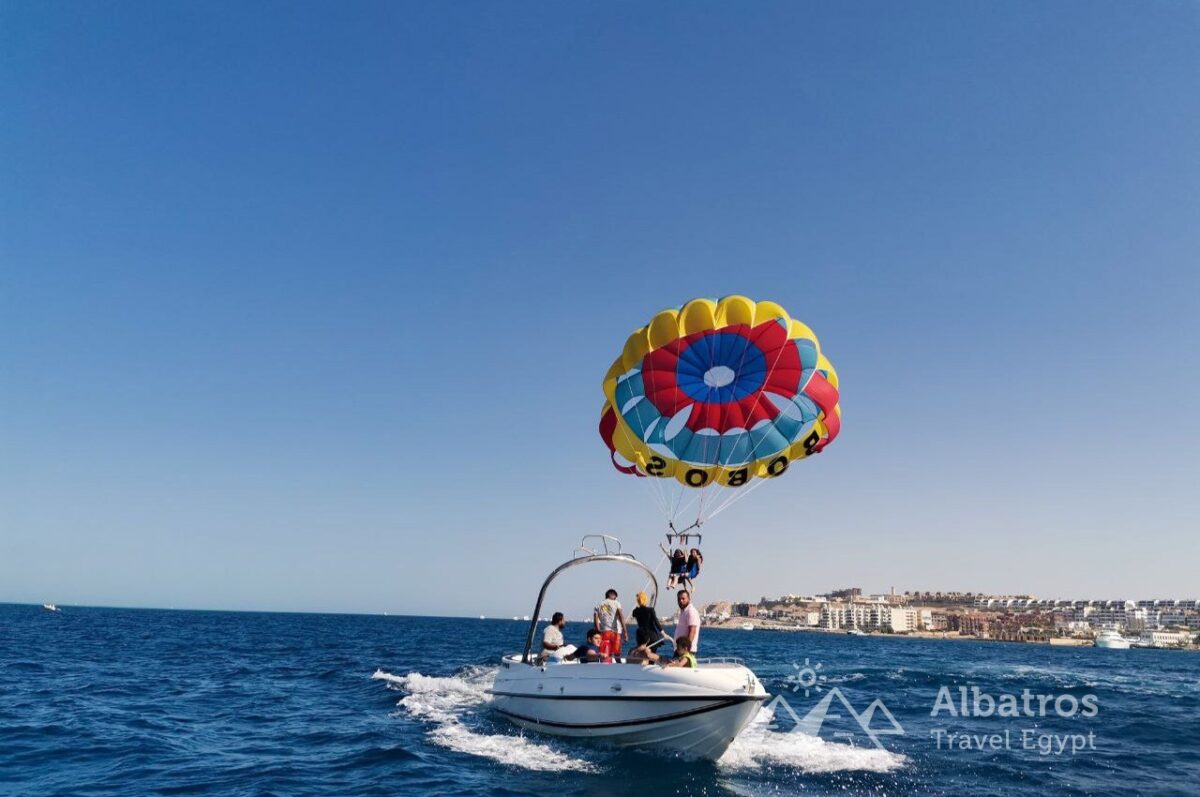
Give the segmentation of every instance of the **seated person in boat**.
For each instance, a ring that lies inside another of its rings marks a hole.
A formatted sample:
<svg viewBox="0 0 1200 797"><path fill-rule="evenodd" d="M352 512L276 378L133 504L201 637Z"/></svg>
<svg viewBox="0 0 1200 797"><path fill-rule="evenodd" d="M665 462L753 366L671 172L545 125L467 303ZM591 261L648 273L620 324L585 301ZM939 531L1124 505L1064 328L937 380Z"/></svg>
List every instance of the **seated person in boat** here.
<svg viewBox="0 0 1200 797"><path fill-rule="evenodd" d="M603 657L600 648L601 632L594 628L588 630L585 644L578 647L570 654L564 657L564 659L577 661L581 663L593 662L597 662L601 661Z"/></svg>
<svg viewBox="0 0 1200 797"><path fill-rule="evenodd" d="M564 641L562 630L566 624L563 612L555 612L552 616L551 621L544 629L543 635L541 656L543 660L563 657L560 652L556 657L555 653L564 647Z"/></svg>
<svg viewBox="0 0 1200 797"><path fill-rule="evenodd" d="M647 646L640 646L631 653L630 657L639 656L638 661L647 661L657 663L665 667L680 667L697 668L696 658L690 649L690 640L686 637L682 637L675 641L674 656L661 656L657 654Z"/></svg>
<svg viewBox="0 0 1200 797"><path fill-rule="evenodd" d="M697 664L695 656L691 651L691 644L687 636L676 640L674 656L671 660L663 663L663 667L679 667L696 668Z"/></svg>

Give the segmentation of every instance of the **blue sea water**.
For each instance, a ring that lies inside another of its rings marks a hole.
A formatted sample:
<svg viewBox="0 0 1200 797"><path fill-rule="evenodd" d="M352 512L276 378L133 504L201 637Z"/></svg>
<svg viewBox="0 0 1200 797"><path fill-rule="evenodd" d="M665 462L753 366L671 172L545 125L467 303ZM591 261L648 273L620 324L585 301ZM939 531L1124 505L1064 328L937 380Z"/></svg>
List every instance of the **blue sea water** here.
<svg viewBox="0 0 1200 797"><path fill-rule="evenodd" d="M527 624L475 619L64 608L59 614L31 606L1 605L0 610L0 793L26 795L212 794L216 795L635 794L641 795L916 794L1036 795L1049 794L1200 794L1200 655L1173 651L1069 649L1030 645L705 629L702 640L704 655L739 655L757 672L770 692L787 700L762 714L720 762L690 762L522 734L489 710L486 692L499 652L519 649ZM1096 715L1022 717L930 715L943 685L958 704L958 687L977 687L986 695L1052 694L1065 708L1094 694ZM937 731L1009 738L1000 749L938 749ZM837 689L838 698L816 735L800 734L793 726ZM1094 748L1046 752L1021 745L1028 738L1094 739ZM863 713L875 699L896 719L893 727L877 707L866 726L904 731L871 738L843 707ZM569 625L568 639L583 630Z"/></svg>

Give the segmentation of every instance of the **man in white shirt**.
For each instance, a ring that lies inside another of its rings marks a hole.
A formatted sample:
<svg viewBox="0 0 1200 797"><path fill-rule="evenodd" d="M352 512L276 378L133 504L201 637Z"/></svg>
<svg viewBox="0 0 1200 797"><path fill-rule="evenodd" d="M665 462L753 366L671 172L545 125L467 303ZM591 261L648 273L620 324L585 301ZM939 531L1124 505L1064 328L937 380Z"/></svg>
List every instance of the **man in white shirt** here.
<svg viewBox="0 0 1200 797"><path fill-rule="evenodd" d="M698 638L701 619L699 612L691 603L689 590L680 590L677 594L677 602L680 610L672 638L678 640L684 637L688 640L692 654L698 653Z"/></svg>
<svg viewBox="0 0 1200 797"><path fill-rule="evenodd" d="M551 621L545 628L543 634L541 658L548 659L565 645L562 630L566 623L563 612L555 612L552 616Z"/></svg>

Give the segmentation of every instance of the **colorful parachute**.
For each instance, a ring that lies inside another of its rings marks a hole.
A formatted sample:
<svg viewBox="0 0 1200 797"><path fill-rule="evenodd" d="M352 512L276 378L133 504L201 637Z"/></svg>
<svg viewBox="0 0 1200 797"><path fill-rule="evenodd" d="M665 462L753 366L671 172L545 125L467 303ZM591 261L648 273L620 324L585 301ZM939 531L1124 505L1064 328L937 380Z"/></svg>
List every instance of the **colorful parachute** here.
<svg viewBox="0 0 1200 797"><path fill-rule="evenodd" d="M841 430L837 375L812 330L771 301L756 302L740 295L718 300L694 299L680 308L662 311L631 335L603 381L605 401L599 428L617 470L634 476L670 477L689 488L740 487L754 479L780 476L793 462L823 450Z"/></svg>

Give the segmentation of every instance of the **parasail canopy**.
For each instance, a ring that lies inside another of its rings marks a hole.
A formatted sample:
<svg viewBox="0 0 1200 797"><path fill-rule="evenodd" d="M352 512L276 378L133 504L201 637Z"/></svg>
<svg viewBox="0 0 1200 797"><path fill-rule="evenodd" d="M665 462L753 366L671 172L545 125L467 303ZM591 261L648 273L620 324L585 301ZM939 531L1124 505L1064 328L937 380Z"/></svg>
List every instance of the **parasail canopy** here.
<svg viewBox="0 0 1200 797"><path fill-rule="evenodd" d="M783 475L795 462L822 451L840 433L839 381L814 332L775 303L735 295L716 300L701 298L661 312L631 334L603 380L604 401L599 428L616 470L631 476L675 480L683 489L736 488ZM663 506L672 520L680 510L678 495ZM704 501L696 518L702 520Z"/></svg>

